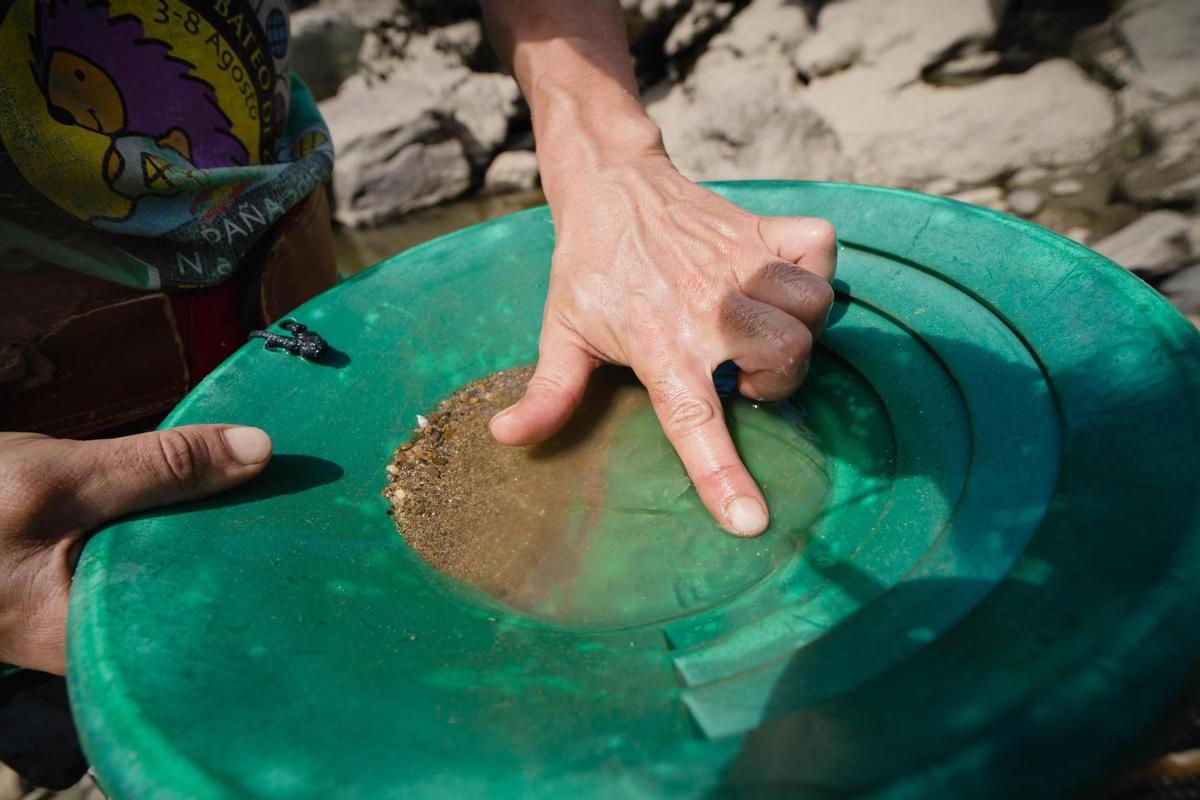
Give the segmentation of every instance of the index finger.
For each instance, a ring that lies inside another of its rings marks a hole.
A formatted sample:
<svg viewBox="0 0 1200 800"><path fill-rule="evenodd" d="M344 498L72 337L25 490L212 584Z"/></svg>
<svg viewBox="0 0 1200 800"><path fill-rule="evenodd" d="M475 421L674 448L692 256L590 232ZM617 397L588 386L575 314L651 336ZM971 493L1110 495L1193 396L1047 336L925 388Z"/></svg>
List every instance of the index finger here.
<svg viewBox="0 0 1200 800"><path fill-rule="evenodd" d="M756 536L766 529L769 519L764 497L740 459L729 433L711 376L698 366L688 365L684 358L663 360L668 364L645 373L635 365L635 371L648 390L658 419L704 504L716 521L729 532L741 536Z"/></svg>

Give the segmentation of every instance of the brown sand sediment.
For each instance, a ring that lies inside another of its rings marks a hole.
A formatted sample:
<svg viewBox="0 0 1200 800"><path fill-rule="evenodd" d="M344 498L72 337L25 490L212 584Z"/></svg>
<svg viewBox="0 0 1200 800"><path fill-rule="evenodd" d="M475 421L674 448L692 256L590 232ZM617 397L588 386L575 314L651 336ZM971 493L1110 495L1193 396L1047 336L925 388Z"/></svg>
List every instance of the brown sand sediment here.
<svg viewBox="0 0 1200 800"><path fill-rule="evenodd" d="M565 583L577 565L579 548L584 547L589 516L598 514L604 499L605 466L612 437L624 416L650 404L645 391L627 371L609 368L598 370L578 411L561 434L538 446L515 448L499 445L487 429L492 416L520 398L533 371L531 366L497 372L468 385L440 403L427 418L427 424L397 449L388 468L389 484L383 493L391 503L398 529L417 553L436 569L474 585L516 607L530 608L549 587ZM568 515L574 512L572 534L567 536Z"/></svg>

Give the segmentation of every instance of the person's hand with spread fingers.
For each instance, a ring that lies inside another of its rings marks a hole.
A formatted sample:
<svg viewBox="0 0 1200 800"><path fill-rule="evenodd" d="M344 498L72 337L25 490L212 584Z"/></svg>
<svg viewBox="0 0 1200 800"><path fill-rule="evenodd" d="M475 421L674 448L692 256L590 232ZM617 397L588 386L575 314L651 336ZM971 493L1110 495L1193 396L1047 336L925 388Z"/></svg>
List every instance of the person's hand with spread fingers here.
<svg viewBox="0 0 1200 800"><path fill-rule="evenodd" d="M509 62L531 107L543 186L552 212L557 237L536 370L523 399L494 418L490 427L498 442L521 446L544 440L561 428L581 399L591 372L601 361L630 366L649 390L656 413L705 505L724 528L738 535L758 535L770 521L763 495L738 456L727 429L711 375L718 364L732 360L740 369L739 392L753 399L780 400L795 391L805 376L813 343L832 304L836 246L834 228L821 218L756 217L681 176L668 159L659 132L640 104L619 4L592 0L483 0L488 30L496 49Z"/></svg>
<svg viewBox="0 0 1200 800"><path fill-rule="evenodd" d="M201 498L231 488L261 473L270 458L272 446L268 435L258 428L223 425L194 425L106 440L76 441L25 433L0 433L0 576L0 662L58 674L65 671L64 639L69 590L74 567L87 533L109 521L135 511Z"/></svg>

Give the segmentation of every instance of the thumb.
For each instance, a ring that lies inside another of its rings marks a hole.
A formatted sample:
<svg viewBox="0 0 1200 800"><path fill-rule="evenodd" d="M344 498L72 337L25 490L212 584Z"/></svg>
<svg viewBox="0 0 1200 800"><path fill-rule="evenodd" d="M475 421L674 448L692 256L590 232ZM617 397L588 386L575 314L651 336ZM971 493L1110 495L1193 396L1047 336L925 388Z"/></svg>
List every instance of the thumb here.
<svg viewBox="0 0 1200 800"><path fill-rule="evenodd" d="M87 527L93 527L116 517L136 511L205 497L231 488L260 473L271 456L272 444L267 433L258 428L226 425L191 425L114 439L79 442L76 467L82 475L74 499L90 519Z"/></svg>
<svg viewBox="0 0 1200 800"><path fill-rule="evenodd" d="M552 436L562 428L581 401L590 375L597 361L562 332L550 331L543 336L538 364L521 401L498 413L491 421L490 428L495 439L502 444L516 446L538 443Z"/></svg>

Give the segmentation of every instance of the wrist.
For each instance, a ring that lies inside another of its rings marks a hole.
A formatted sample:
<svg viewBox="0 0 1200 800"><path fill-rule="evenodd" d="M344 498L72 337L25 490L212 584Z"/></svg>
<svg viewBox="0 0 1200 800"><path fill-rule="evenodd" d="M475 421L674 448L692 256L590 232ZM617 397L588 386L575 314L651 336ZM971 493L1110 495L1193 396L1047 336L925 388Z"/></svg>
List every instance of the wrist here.
<svg viewBox="0 0 1200 800"><path fill-rule="evenodd" d="M646 114L635 94L619 91L611 92L605 97L581 97L578 92L569 91L543 90L534 115L534 129L543 186L549 199L559 193L560 188L579 184L580 178L614 167L650 159L666 158L660 129Z"/></svg>

